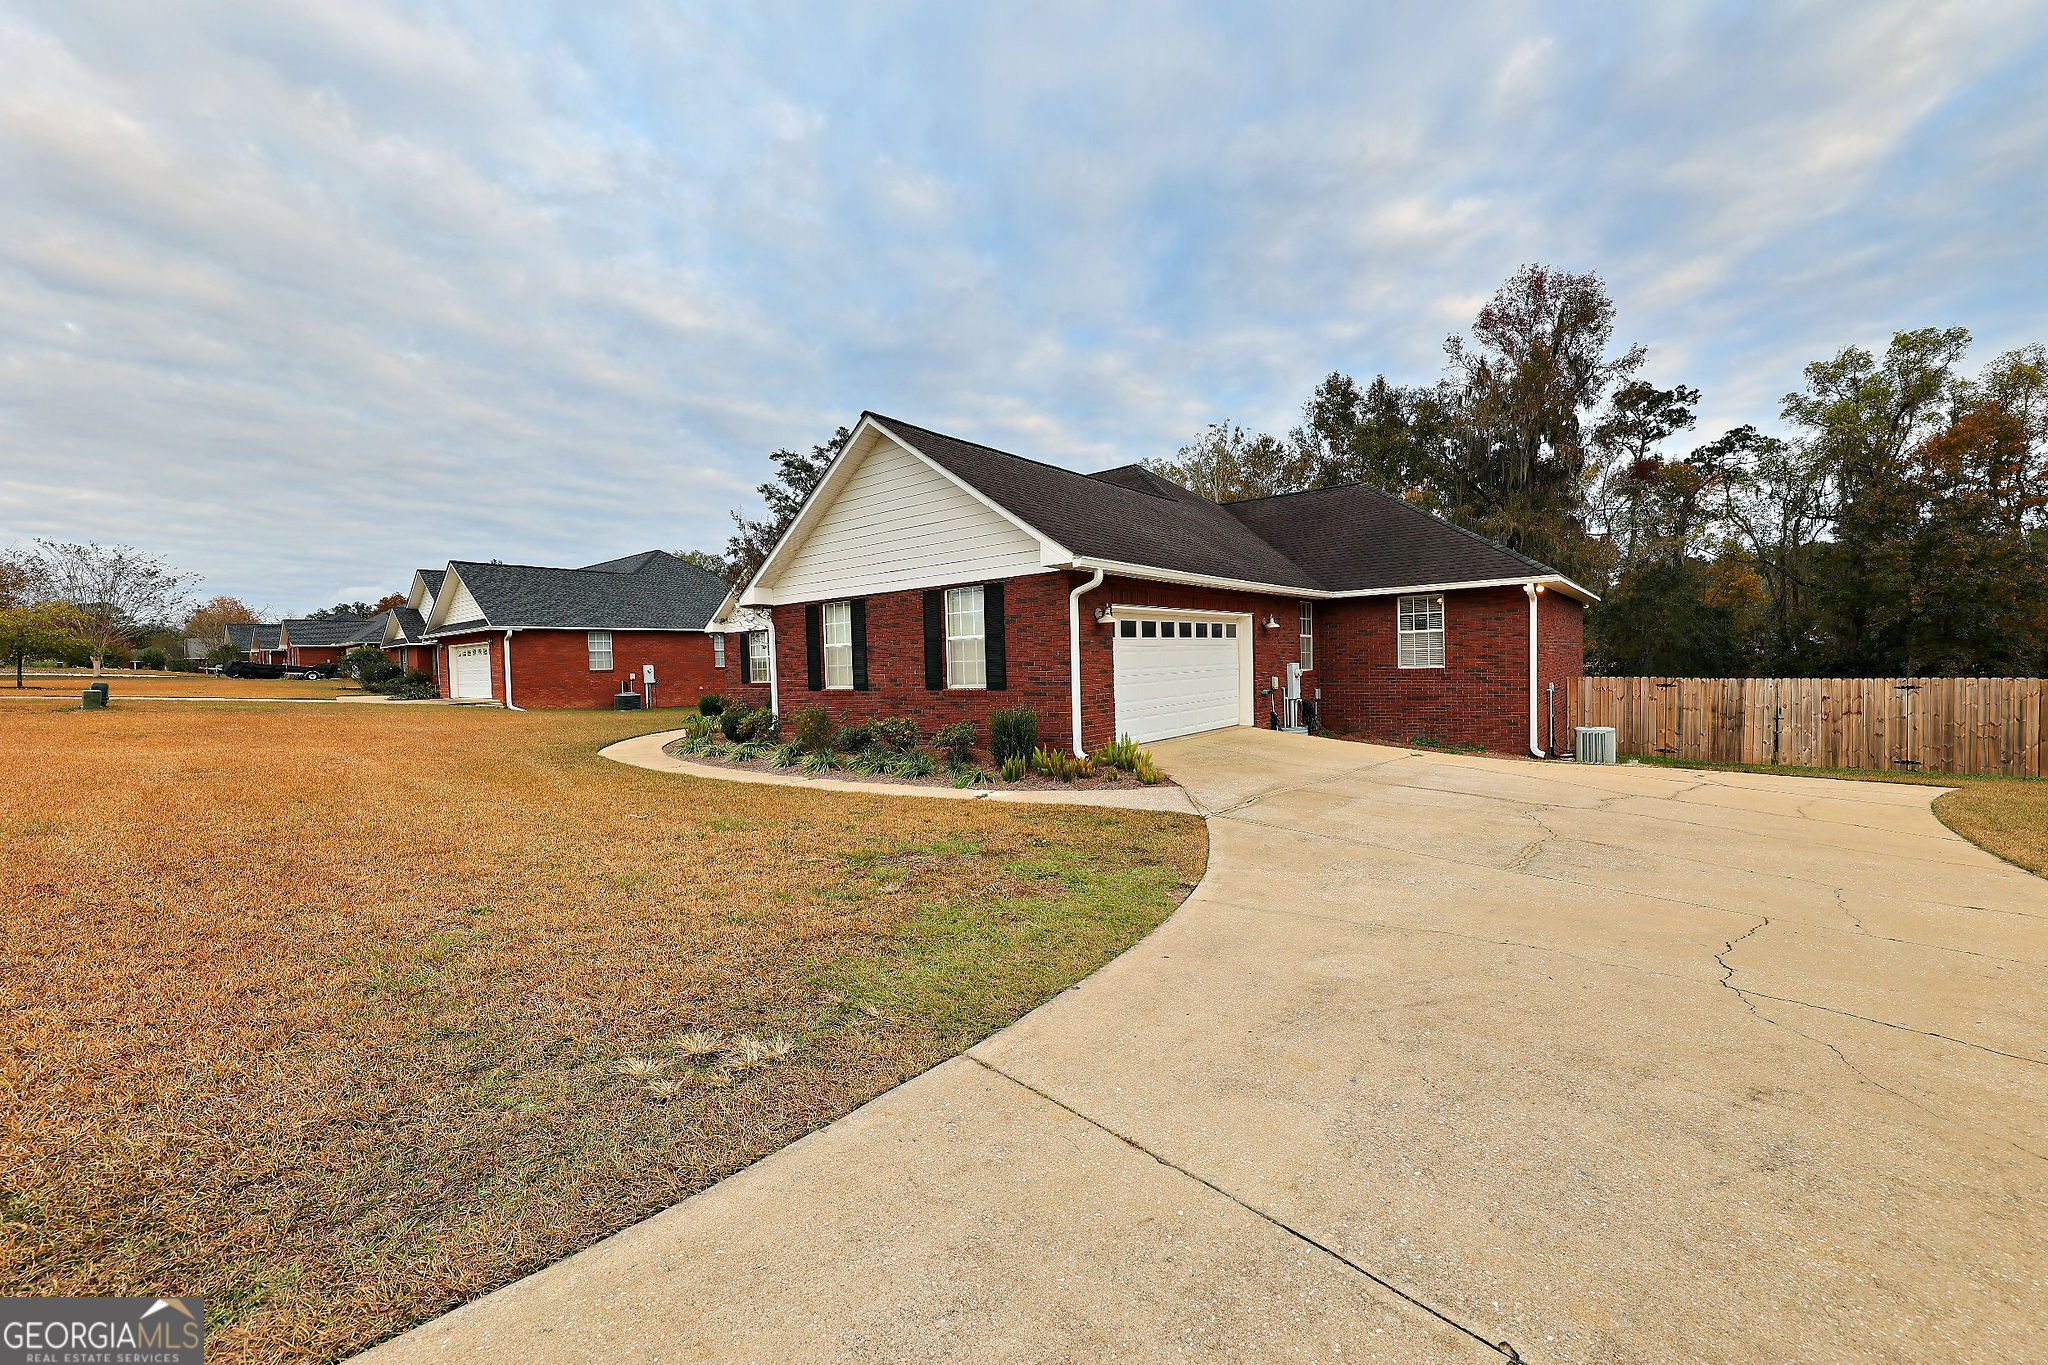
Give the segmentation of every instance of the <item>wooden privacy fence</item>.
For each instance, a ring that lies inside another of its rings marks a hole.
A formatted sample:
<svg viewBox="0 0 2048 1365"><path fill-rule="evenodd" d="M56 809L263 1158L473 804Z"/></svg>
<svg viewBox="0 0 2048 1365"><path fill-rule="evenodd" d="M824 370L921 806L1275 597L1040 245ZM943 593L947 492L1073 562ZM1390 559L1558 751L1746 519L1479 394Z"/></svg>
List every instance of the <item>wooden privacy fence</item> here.
<svg viewBox="0 0 2048 1365"><path fill-rule="evenodd" d="M2048 768L2042 722L2048 683L2038 678L1877 678L1869 679L1581 677L1569 682L1571 725L1613 726L1620 755L1659 755L1704 761L2041 777Z"/></svg>

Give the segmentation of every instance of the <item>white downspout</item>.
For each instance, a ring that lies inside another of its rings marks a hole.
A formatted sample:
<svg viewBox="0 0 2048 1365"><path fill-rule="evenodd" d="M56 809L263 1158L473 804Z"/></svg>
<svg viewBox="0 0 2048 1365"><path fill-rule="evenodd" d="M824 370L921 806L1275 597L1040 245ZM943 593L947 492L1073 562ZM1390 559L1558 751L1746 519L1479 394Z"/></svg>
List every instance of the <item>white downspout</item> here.
<svg viewBox="0 0 2048 1365"><path fill-rule="evenodd" d="M1080 598L1100 585L1106 576L1104 570L1098 567L1090 580L1074 588L1070 593L1069 605L1072 748L1076 758L1087 757L1082 740L1082 712Z"/></svg>
<svg viewBox="0 0 2048 1365"><path fill-rule="evenodd" d="M1528 747L1532 756L1540 759L1547 758L1547 753L1539 743L1539 651L1538 614L1540 595L1544 590L1541 584L1529 583L1523 586L1529 602L1529 724Z"/></svg>
<svg viewBox="0 0 2048 1365"><path fill-rule="evenodd" d="M767 634L769 642L769 664L770 712L780 717L779 694L779 668L772 608L767 611L768 623Z"/></svg>
<svg viewBox="0 0 2048 1365"><path fill-rule="evenodd" d="M504 677L505 685L505 709L515 711L523 710L513 704L512 639L515 629L507 628L504 633L505 643Z"/></svg>

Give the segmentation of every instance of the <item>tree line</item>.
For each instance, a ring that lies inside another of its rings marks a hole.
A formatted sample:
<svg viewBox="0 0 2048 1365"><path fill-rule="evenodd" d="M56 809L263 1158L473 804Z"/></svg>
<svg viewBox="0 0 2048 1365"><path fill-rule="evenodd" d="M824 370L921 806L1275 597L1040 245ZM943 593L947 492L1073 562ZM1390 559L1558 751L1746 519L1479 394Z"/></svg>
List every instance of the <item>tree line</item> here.
<svg viewBox="0 0 2048 1365"><path fill-rule="evenodd" d="M2032 675L2048 671L2048 358L2040 344L2009 351L1968 373L1965 328L1897 332L1880 356L1853 345L1810 365L1779 407L1783 436L1746 424L1680 452L1675 445L1695 427L1700 390L1644 379L1645 348L1614 346L1615 306L1600 277L1530 265L1501 285L1464 335L1447 338L1445 375L1420 386L1330 374L1305 401L1299 423L1281 437L1219 422L1153 469L1219 502L1361 481L1548 564L1602 597L1587 615L1587 670L1620 675L1738 676Z"/></svg>

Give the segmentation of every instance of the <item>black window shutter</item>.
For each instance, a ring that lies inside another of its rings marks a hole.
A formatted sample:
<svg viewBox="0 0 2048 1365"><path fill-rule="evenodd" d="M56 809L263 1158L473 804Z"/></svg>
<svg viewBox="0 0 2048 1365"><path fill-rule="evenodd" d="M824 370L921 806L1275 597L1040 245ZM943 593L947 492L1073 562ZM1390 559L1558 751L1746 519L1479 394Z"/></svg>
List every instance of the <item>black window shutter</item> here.
<svg viewBox="0 0 2048 1365"><path fill-rule="evenodd" d="M1006 639L1004 605L1004 585L1000 581L983 584L984 602L986 685L989 690L1007 690L1006 660Z"/></svg>
<svg viewBox="0 0 2048 1365"><path fill-rule="evenodd" d="M852 600L850 604L851 658L854 691L869 691L866 604L864 598Z"/></svg>
<svg viewBox="0 0 2048 1365"><path fill-rule="evenodd" d="M815 691L823 689L822 616L822 606L818 602L805 605L804 612L806 641L807 681L808 690Z"/></svg>
<svg viewBox="0 0 2048 1365"><path fill-rule="evenodd" d="M946 681L943 589L926 590L923 595L924 631L924 683L927 690L942 691Z"/></svg>

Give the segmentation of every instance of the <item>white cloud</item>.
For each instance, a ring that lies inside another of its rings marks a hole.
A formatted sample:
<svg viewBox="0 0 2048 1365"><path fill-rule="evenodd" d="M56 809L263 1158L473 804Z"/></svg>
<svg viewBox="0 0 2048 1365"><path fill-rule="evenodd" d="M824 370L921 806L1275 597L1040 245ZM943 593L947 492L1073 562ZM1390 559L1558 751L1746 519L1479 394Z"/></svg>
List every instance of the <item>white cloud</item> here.
<svg viewBox="0 0 2048 1365"><path fill-rule="evenodd" d="M1177 6L891 7L841 19L809 7L499 5L464 17L383 0L351 4L0 2L0 471L0 542L41 533L137 541L207 574L210 586L301 609L454 555L575 563L652 544L717 546L775 446L813 443L867 405L1086 467L1170 451L1216 417L1280 426L1329 369L1432 379L1443 339L1523 260L1604 271L1658 378L1701 385L1713 421L1767 420L1804 361L1903 324L1964 321L1995 345L2027 339L2048 282L2037 240L2048 110L2036 80L2048 27L2041 4L1823 4L1759 13L1683 3L1624 13L1479 3L1409 12L1336 5L1200 14Z"/></svg>

